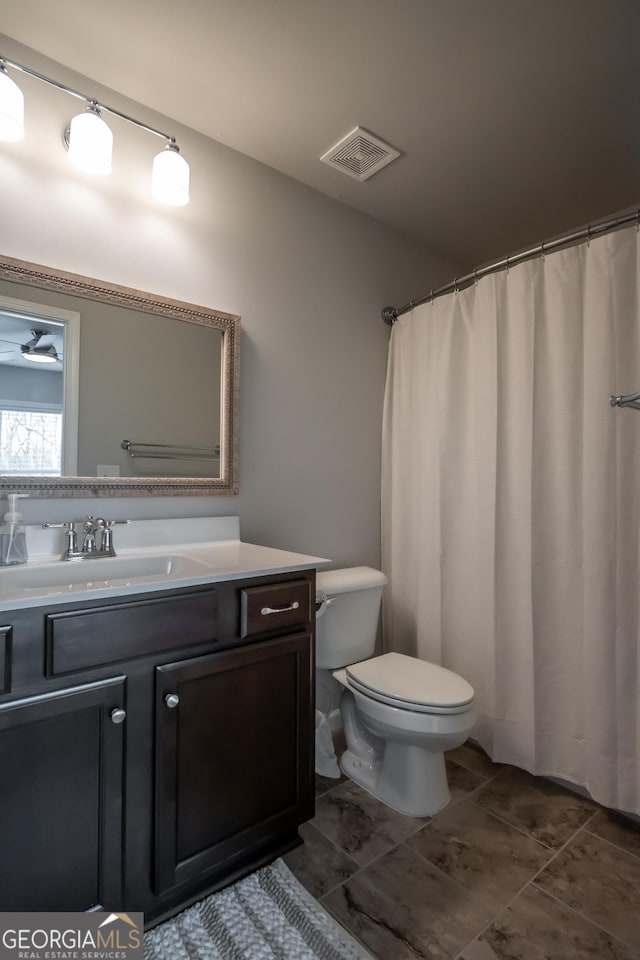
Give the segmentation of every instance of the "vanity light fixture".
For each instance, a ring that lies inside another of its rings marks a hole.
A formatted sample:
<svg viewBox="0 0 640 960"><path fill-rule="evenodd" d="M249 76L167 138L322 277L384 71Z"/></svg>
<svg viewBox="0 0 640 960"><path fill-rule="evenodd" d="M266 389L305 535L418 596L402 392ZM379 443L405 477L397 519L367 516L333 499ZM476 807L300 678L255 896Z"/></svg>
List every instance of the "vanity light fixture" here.
<svg viewBox="0 0 640 960"><path fill-rule="evenodd" d="M24 139L24 98L21 90L9 76L4 63L0 58L0 139L11 142L16 142Z"/></svg>
<svg viewBox="0 0 640 960"><path fill-rule="evenodd" d="M179 152L179 149L173 137L165 148L155 156L152 169L152 194L160 201L170 205L181 206L189 203L189 166Z"/></svg>
<svg viewBox="0 0 640 960"><path fill-rule="evenodd" d="M112 168L111 163L113 139L113 135L109 127L103 119L96 102L91 102L84 112L74 116L70 123L68 137L66 130L63 138L68 149L69 159L72 164L86 172L96 175L106 175L110 173Z"/></svg>
<svg viewBox="0 0 640 960"><path fill-rule="evenodd" d="M113 134L101 114L107 112L165 140L167 145L153 160L151 190L153 196L161 202L175 206L183 206L189 202L189 166L180 153L175 138L118 110L8 58L0 55L0 140L17 141L24 138L23 110L23 93L8 74L7 67L21 71L84 101L87 105L84 111L74 117L62 136L72 163L86 172L96 175L105 175L111 172L111 159Z"/></svg>

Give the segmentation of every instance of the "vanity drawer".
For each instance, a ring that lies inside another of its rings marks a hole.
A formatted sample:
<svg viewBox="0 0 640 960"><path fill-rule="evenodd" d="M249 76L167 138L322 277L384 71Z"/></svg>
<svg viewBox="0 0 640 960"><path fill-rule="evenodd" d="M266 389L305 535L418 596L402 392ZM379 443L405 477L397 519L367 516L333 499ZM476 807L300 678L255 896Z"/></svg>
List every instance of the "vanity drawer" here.
<svg viewBox="0 0 640 960"><path fill-rule="evenodd" d="M217 599L215 590L195 594L112 605L96 609L46 615L46 672L49 677L80 670L214 640L217 628Z"/></svg>
<svg viewBox="0 0 640 960"><path fill-rule="evenodd" d="M313 607L311 601L311 583L307 580L295 580L276 584L247 588L241 591L241 638L268 633L309 626Z"/></svg>

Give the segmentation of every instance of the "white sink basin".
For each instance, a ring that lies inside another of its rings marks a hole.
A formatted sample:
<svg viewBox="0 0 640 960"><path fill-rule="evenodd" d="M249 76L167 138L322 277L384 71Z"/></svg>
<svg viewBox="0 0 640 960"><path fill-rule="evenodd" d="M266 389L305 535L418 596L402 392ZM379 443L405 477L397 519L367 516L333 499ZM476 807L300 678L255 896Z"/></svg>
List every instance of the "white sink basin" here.
<svg viewBox="0 0 640 960"><path fill-rule="evenodd" d="M150 554L138 556L120 556L72 561L59 561L51 563L36 563L2 569L1 577L4 583L25 594L53 594L123 586L128 583L169 580L204 575L208 569L206 565L191 557L180 554L159 555Z"/></svg>

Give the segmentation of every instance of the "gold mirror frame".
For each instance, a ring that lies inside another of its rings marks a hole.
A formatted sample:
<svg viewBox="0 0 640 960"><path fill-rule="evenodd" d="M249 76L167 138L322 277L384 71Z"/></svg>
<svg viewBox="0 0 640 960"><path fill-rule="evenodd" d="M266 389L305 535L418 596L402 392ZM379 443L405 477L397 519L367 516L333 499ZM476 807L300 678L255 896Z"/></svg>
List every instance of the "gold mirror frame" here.
<svg viewBox="0 0 640 960"><path fill-rule="evenodd" d="M150 478L40 477L16 477L0 476L0 495L8 490L22 492L32 497L98 497L228 495L238 494L238 419L240 320L239 316L74 274L0 255L0 279L141 311L182 321L209 326L222 331L222 356L221 429L220 444L221 476L216 478L185 477Z"/></svg>

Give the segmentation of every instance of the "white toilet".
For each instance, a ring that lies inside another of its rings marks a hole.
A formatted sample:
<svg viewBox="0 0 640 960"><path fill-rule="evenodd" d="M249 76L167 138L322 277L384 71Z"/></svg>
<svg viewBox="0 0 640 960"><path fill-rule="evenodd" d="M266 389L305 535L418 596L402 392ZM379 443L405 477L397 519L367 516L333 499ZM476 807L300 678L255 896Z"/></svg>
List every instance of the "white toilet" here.
<svg viewBox="0 0 640 960"><path fill-rule="evenodd" d="M339 761L343 772L374 796L403 814L419 817L436 814L450 799L443 752L462 744L470 734L475 720L473 688L460 676L437 665L396 653L373 657L383 588L387 581L383 573L366 566L320 572L317 576L317 622L316 663L319 670L330 670L343 687L340 708L347 748Z"/></svg>

